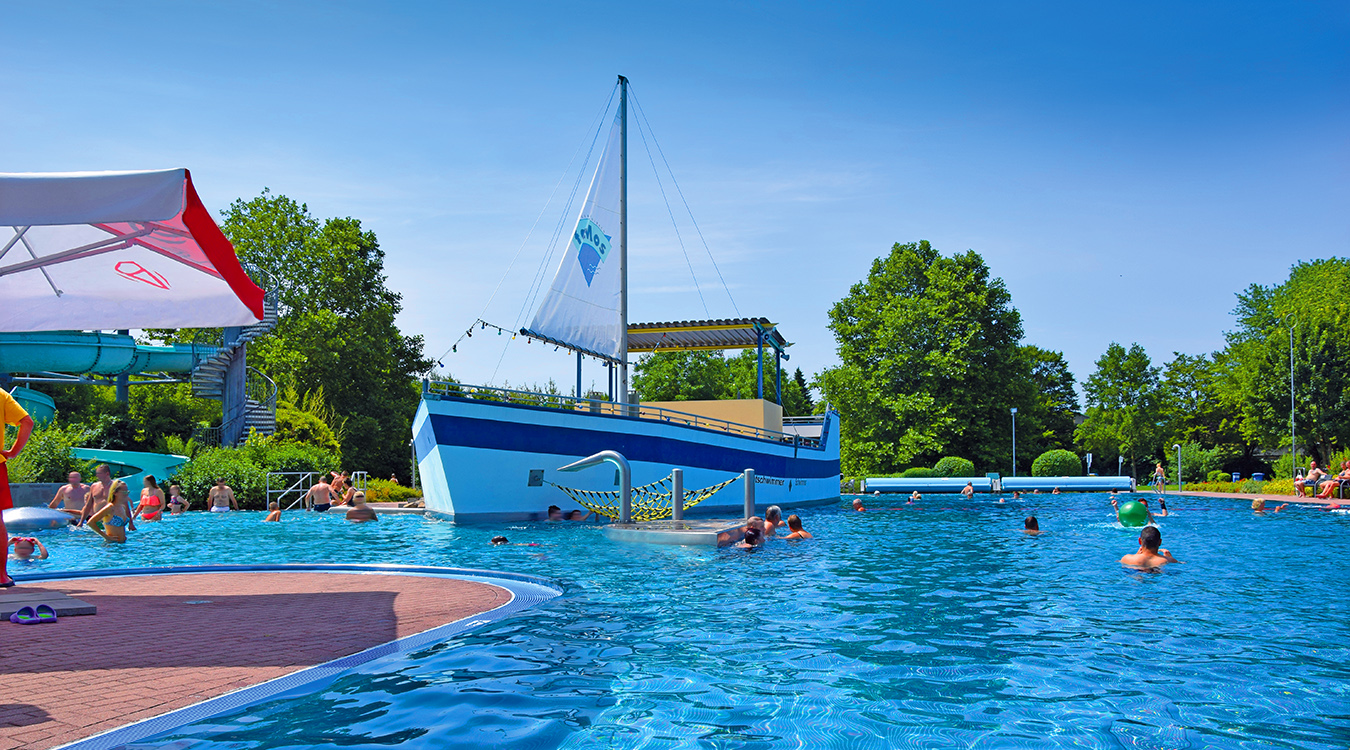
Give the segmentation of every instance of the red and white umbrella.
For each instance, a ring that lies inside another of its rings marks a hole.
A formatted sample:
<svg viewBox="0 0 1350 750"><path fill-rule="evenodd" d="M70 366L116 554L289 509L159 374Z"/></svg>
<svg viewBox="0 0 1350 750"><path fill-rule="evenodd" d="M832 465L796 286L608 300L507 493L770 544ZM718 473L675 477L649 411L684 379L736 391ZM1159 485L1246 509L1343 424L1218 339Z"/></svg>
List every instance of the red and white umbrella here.
<svg viewBox="0 0 1350 750"><path fill-rule="evenodd" d="M0 331L100 330L119 329L217 327L253 324L263 317L263 291L245 274L230 243L202 204L186 168L147 172L0 173Z"/></svg>

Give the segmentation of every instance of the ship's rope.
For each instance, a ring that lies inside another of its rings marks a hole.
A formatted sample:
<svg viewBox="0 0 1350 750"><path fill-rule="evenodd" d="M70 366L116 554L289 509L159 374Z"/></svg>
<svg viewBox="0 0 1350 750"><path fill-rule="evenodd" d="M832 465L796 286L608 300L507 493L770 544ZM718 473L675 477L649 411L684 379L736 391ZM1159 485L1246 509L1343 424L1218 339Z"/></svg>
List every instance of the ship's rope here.
<svg viewBox="0 0 1350 750"><path fill-rule="evenodd" d="M671 475L660 480L644 485L632 488L631 520L641 522L670 518L673 514L673 488L669 487ZM621 502L620 491L596 491L568 487L551 482L546 482L562 491L571 499L594 513L616 520L621 516ZM711 486L695 490L686 490L684 507L688 509L708 499L727 486L740 479L744 475L737 475L732 478Z"/></svg>

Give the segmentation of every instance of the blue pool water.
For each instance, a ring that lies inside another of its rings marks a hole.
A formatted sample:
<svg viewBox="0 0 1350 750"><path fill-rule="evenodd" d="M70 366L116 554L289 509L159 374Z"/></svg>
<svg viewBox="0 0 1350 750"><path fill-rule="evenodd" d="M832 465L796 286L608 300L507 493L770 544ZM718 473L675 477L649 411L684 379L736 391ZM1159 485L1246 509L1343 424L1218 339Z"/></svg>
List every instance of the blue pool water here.
<svg viewBox="0 0 1350 750"><path fill-rule="evenodd" d="M106 546L86 532L45 532L53 557L31 570L261 562L394 562L505 570L549 577L565 595L522 614L424 650L374 661L306 698L261 703L139 743L136 747L259 748L467 747L614 748L1345 748L1350 742L1350 606L1342 566L1350 554L1350 516L1303 509L1259 517L1232 500L1175 499L1173 516L1161 520L1164 544L1185 563L1155 574L1122 569L1117 559L1134 549L1137 532L1116 526L1103 495L1063 495L1006 505L935 495L916 506L856 513L841 506L802 513L815 541L776 542L756 552L614 544L592 524L538 523L465 526L407 516L386 516L377 524L351 525L337 516L291 513L282 525L261 524L261 513L214 516L196 513L144 526L126 546ZM1048 533L1030 538L1019 531L1031 509ZM540 546L490 547L488 539L498 533Z"/></svg>

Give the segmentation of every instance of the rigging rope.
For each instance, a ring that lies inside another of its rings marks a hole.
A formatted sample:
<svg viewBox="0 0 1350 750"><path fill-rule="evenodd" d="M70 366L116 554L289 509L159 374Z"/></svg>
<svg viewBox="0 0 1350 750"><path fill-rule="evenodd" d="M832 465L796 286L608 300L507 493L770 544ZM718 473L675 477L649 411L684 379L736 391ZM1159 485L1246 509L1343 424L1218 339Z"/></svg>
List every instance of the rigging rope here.
<svg viewBox="0 0 1350 750"><path fill-rule="evenodd" d="M663 184L647 141L643 126L646 117L635 117L639 133L657 181L660 192L672 222L678 243L684 256L706 316L711 317L711 315L693 267L692 262L686 249ZM649 121L645 130L651 130Z"/></svg>
<svg viewBox="0 0 1350 750"><path fill-rule="evenodd" d="M652 131L653 142L656 146L658 154L662 156L663 161L674 185L704 246L710 260L737 315L740 316L739 309L714 257L685 197L656 137L654 131ZM634 88L630 82L629 89L637 112L647 124L649 131L651 128L650 123L637 98Z"/></svg>
<svg viewBox="0 0 1350 750"><path fill-rule="evenodd" d="M632 489L631 519L636 522L666 519L673 515L673 488L666 488L671 479L669 475L663 479ZM598 515L603 515L613 520L621 517L621 504L620 491L596 491L567 487L548 480L547 484L558 488L574 501ZM697 505L744 476L737 475L720 483L696 490L685 490L685 509Z"/></svg>

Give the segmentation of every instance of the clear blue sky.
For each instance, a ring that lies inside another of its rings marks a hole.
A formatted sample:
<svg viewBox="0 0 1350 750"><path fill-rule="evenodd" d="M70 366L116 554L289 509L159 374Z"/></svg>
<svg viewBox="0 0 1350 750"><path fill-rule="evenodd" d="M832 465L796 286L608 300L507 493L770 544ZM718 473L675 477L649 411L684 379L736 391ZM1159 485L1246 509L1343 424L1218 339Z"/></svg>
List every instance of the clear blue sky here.
<svg viewBox="0 0 1350 750"><path fill-rule="evenodd" d="M2 11L7 40L0 48L0 172L189 167L207 204L215 210L267 187L307 203L316 216L357 216L382 239L392 286L405 296L404 329L425 335L431 356L445 350L487 302L620 73L630 77L743 314L769 316L795 344L791 365L812 373L835 361L825 313L893 242L927 239L946 254L974 248L1009 285L1031 343L1064 352L1081 380L1110 341L1142 343L1157 361L1220 348L1237 292L1252 283L1278 283L1296 260L1350 254L1350 11L1345 3L1230 2L1196 3L561 4L325 3L8 3ZM639 140L630 145L633 321L704 316ZM513 325L562 204L555 198L484 317ZM573 360L518 343L506 353L495 381L573 380ZM485 383L496 369L503 348L478 336L443 361L459 379ZM701 246L684 225L685 239L712 316L733 314Z"/></svg>

